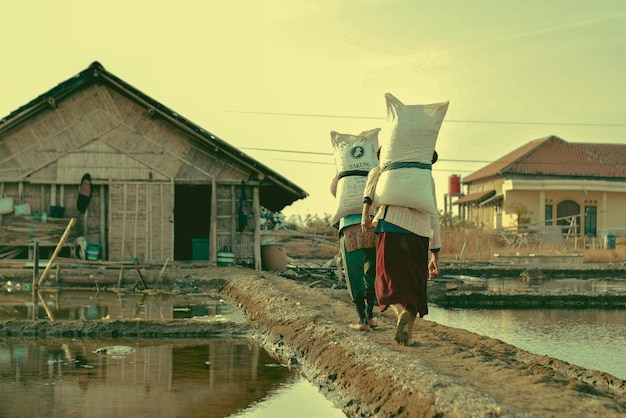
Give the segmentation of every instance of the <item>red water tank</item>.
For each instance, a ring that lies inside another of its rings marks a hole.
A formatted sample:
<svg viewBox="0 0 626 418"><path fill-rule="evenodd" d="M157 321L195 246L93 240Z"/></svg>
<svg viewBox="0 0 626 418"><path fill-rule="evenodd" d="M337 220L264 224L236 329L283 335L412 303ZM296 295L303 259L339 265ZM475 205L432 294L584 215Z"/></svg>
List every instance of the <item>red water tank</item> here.
<svg viewBox="0 0 626 418"><path fill-rule="evenodd" d="M460 178L458 175L454 174L449 177L449 195L453 196L457 196L461 194L461 191Z"/></svg>

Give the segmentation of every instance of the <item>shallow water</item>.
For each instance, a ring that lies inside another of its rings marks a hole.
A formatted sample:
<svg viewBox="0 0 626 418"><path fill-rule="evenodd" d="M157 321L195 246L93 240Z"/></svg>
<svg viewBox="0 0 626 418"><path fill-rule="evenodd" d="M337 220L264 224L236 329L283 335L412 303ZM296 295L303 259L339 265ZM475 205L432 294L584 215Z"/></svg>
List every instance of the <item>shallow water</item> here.
<svg viewBox="0 0 626 418"><path fill-rule="evenodd" d="M622 279L584 279L586 280L568 278L562 279L538 280L532 280L529 282L523 282L518 279L508 279L488 279L484 280L487 285L489 291L521 291L531 289L538 291L563 292L592 293L609 293L607 294L617 293L626 294L626 280Z"/></svg>
<svg viewBox="0 0 626 418"><path fill-rule="evenodd" d="M148 415L174 417L271 417L293 416L296 410L299 417L345 417L344 413L323 396L297 369L286 368L253 342L217 339L197 341L127 343L136 351L127 355L97 353L98 349L121 342L82 342L74 340L0 341L0 416L34 416L79 416L90 417L131 415L138 416ZM603 371L626 380L626 314L624 310L447 310L431 305L428 320L499 339L533 353L554 357L586 368ZM66 291L33 297L28 292L4 288L0 295L0 319L46 319L49 312L58 320L70 319L93 320L102 319L182 319L210 322L229 321L243 323L245 318L242 312L217 297L206 296L125 294L91 291ZM532 286L538 289L567 291L622 292L626 290L626 280L583 280L567 279L522 283L517 279L488 279L483 281L491 290L514 291Z"/></svg>
<svg viewBox="0 0 626 418"><path fill-rule="evenodd" d="M626 381L626 310L574 309L478 309L474 310L444 309L430 304L427 320L498 339L535 354L551 356L585 368L606 372ZM532 290L539 292L563 293L624 294L626 304L626 280L619 278L595 279L567 279L534 280L526 284L517 278L483 279L464 277L465 282L484 286L491 291L511 292Z"/></svg>
<svg viewBox="0 0 626 418"><path fill-rule="evenodd" d="M106 342L66 340L38 342L34 341L0 341L0 415L20 417L101 417L124 416L200 417L236 417L290 416L297 405L320 416L345 417L343 413L322 395L301 375L297 368L286 367L255 344L239 341L212 339L203 341L167 343L157 342Z"/></svg>
<svg viewBox="0 0 626 418"><path fill-rule="evenodd" d="M345 417L344 413L327 399L295 368L286 367L252 341L213 338L200 341L178 340L174 343L161 340L136 342L63 340L57 339L34 340L0 339L0 416L61 417L161 416L166 417L289 417L297 409L299 416ZM0 319L47 319L50 313L56 320L143 319L185 319L210 323L219 322L245 323L245 315L217 296L120 294L92 291L67 291L38 295L14 289L0 293ZM125 349L103 349L123 345Z"/></svg>
<svg viewBox="0 0 626 418"><path fill-rule="evenodd" d="M448 326L465 329L472 332L498 339L522 349L536 354L550 356L586 368L605 372L626 381L626 310L601 310L595 309L573 310L569 309L527 310L496 310L492 309L466 310L449 310L430 305L429 313L424 319Z"/></svg>
<svg viewBox="0 0 626 418"><path fill-rule="evenodd" d="M185 318L213 322L229 321L239 323L245 322L244 314L218 297L209 296L160 294L152 295L130 293L118 294L111 292L99 292L95 290L73 290L38 294L33 297L30 292L14 290L10 292L0 292L0 320L9 319L48 319L50 313L55 320L93 320L106 319L117 320L140 319L150 320L169 319L181 319Z"/></svg>

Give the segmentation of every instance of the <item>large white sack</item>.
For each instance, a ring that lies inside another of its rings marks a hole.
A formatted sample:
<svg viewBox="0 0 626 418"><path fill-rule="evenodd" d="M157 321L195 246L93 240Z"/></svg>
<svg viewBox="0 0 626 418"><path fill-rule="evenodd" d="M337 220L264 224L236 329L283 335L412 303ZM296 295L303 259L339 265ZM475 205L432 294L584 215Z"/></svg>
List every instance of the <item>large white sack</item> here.
<svg viewBox="0 0 626 418"><path fill-rule="evenodd" d="M339 179L337 184L336 201L336 207L331 221L334 226L342 217L352 214L360 214L362 210L363 194L365 187L368 172L379 164L376 154L378 147L378 134L381 128L375 128L356 135L346 134L331 131L331 143L333 147L336 172Z"/></svg>
<svg viewBox="0 0 626 418"><path fill-rule="evenodd" d="M405 105L388 92L385 96L387 105L387 122L380 138L381 147L380 162L382 169L376 188L374 201L378 204L396 205L413 208L426 213L437 215L437 210L433 197L430 167L440 128L448 108L449 101L438 103L418 105ZM425 168L412 167L406 168L386 169L390 164L409 163L416 165L421 165Z"/></svg>

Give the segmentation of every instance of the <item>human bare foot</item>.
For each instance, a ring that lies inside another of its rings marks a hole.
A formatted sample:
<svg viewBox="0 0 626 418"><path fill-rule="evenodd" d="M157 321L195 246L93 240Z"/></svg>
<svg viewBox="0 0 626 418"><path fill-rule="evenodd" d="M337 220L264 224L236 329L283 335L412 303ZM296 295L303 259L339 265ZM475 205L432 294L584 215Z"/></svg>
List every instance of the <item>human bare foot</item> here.
<svg viewBox="0 0 626 418"><path fill-rule="evenodd" d="M372 318L368 320L368 325L372 328L376 328L378 326L378 322L374 319Z"/></svg>
<svg viewBox="0 0 626 418"><path fill-rule="evenodd" d="M351 324L348 326L352 329L360 331L371 331L370 325L366 324L360 324L356 323L358 324Z"/></svg>
<svg viewBox="0 0 626 418"><path fill-rule="evenodd" d="M400 313L399 312L397 323L395 337L395 341L399 344L403 345L407 345L409 341L409 333L407 330L407 326L410 320L410 313L406 310Z"/></svg>
<svg viewBox="0 0 626 418"><path fill-rule="evenodd" d="M409 312L410 316L410 318L407 324L407 327L406 327L408 334L408 343L409 341L409 344L412 339L412 334L414 326L414 324L416 320L416 316Z"/></svg>

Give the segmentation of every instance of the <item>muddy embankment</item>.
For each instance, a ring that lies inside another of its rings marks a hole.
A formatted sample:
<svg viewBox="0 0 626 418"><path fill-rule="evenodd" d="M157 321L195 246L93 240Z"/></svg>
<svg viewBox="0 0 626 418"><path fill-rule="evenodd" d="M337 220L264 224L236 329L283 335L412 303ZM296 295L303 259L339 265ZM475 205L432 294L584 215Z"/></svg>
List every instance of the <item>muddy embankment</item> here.
<svg viewBox="0 0 626 418"><path fill-rule="evenodd" d="M347 302L345 289L313 288L301 282L276 275L237 267L208 269L203 273L195 273L198 290L208 289L218 293L245 311L248 321L245 325L230 324L198 324L185 320L152 322L132 321L95 321L70 323L11 321L0 324L0 336L122 337L143 338L189 338L218 336L251 337L289 364L301 367L307 378L318 385L321 391L349 416L411 417L430 416L465 417L527 416L614 417L626 415L626 382L605 373L584 369L552 358L532 354L497 340L423 320L416 322L413 345L399 346L393 340L395 320L386 314L379 317L379 327L371 332L352 331L348 326L354 315L352 306Z"/></svg>

